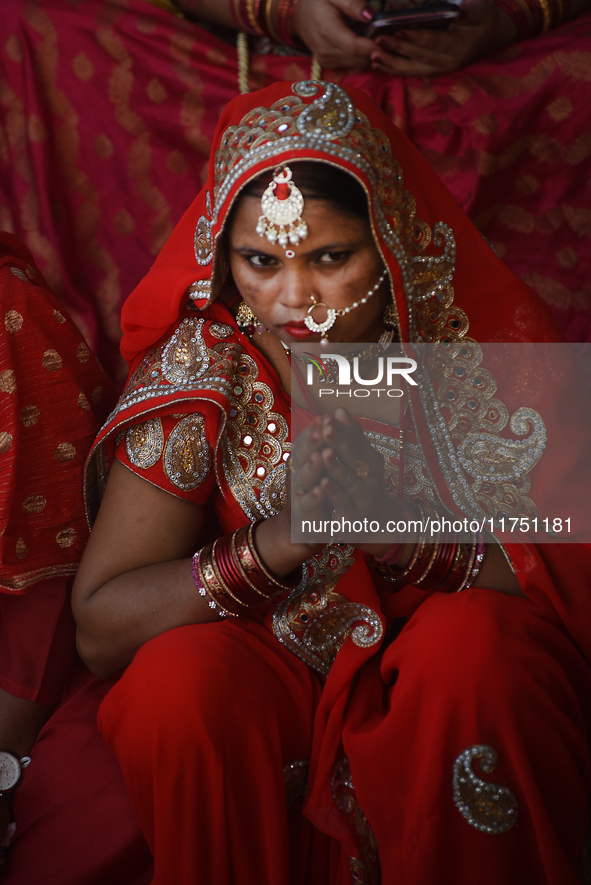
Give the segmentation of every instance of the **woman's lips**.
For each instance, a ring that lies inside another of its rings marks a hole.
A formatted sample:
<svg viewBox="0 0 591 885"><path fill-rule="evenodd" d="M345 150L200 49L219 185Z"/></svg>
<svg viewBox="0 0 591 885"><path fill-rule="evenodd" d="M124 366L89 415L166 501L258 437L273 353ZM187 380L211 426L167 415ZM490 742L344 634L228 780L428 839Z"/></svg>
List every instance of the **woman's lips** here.
<svg viewBox="0 0 591 885"><path fill-rule="evenodd" d="M282 325L282 329L293 339L302 340L309 338L317 334L309 329L308 328L303 321L299 322L293 322L287 323Z"/></svg>

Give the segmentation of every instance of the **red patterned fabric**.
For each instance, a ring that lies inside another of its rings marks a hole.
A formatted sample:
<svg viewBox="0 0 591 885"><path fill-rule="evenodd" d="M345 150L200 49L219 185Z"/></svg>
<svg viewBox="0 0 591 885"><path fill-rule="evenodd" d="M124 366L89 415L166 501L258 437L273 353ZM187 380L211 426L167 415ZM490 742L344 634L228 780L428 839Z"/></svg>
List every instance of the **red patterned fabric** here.
<svg viewBox="0 0 591 885"><path fill-rule="evenodd" d="M0 225L22 237L37 257L53 290L65 303L104 365L123 382L124 374L118 362L119 314L123 301L147 270L203 180L216 123L225 104L238 93L236 49L209 31L140 0L89 0L77 5L54 0L4 0L0 62L0 98L3 144L0 154ZM589 275L590 233L588 181L591 176L588 88L591 63L591 12L576 21L482 59L458 72L428 80L363 73L324 75L364 89L409 136L506 263L547 301L570 341L591 340ZM251 87L309 76L310 62L301 56L259 54L251 56Z"/></svg>
<svg viewBox="0 0 591 885"><path fill-rule="evenodd" d="M295 617L280 646L269 634L279 629L270 610L263 622L181 627L146 643L101 706L99 722L106 741L121 762L130 794L155 858L155 883L190 883L215 877L218 885L318 881L333 883L377 882L377 853L383 885L409 881L414 885L523 883L527 877L552 885L582 883L582 852L591 770L587 744L591 653L587 546L515 544L503 538L526 598L517 598L484 588L447 596L408 586L395 593L376 579L366 556L357 552L334 586L336 614L374 612L388 631L381 643L344 638L320 692L304 665L306 644L295 649L291 665L285 651L306 622ZM254 174L300 158L328 159L354 175L367 189L375 237L391 277L403 342L431 335L439 342L467 323L457 341L554 342L562 338L537 296L494 255L419 153L363 93L350 89L359 122L348 135L337 116L348 98L322 83L306 92L300 85L279 84L234 101L221 116L207 182L123 310L123 348L132 370L126 391L95 445L89 468L114 454L118 433L161 416L202 414L216 465L217 488L210 500L224 532L248 521L263 497L252 476L248 495L240 496L241 472L222 456L226 445L239 456L243 432L271 416L257 417L254 379L273 395L269 407L287 419L287 400L274 370L241 333L222 302L207 306L203 286L211 281L214 300L224 281L221 231L233 198ZM562 375L538 359L532 378L493 365L497 395L512 414L525 403L539 411L548 431L547 450L555 459L531 470L531 496L544 507L555 505L554 493L569 481L569 506L583 509L589 474L585 426L564 425L561 408L570 396L585 410L586 393L573 364ZM332 842L311 844L309 830L285 822L282 765L310 751L310 769L304 815ZM419 391L413 392L414 440L431 455L430 468L442 503L456 514L458 491L441 455L433 456L436 431ZM421 223L449 225L456 241L452 300L447 302L440 242L422 240ZM452 774L469 752L472 791L466 815L454 799ZM408 261L424 249L438 267L430 281ZM313 140L305 123L293 123L288 100L295 103L299 122L309 110L326 141ZM309 881L298 865L290 869L290 837L310 861ZM288 134L277 138L275 130L284 102ZM429 302L411 300L422 284L433 287ZM336 570L342 551L332 547L325 567ZM309 634L310 648L320 646L325 624ZM462 419L454 444L470 432L467 413ZM478 769L475 759L492 745L495 754ZM492 815L480 829L475 823L474 808ZM502 435L509 447L517 436L507 425ZM258 137L250 155L247 138L256 125ZM497 805L512 802L514 819ZM230 424L240 408L244 424Z"/></svg>
<svg viewBox="0 0 591 885"><path fill-rule="evenodd" d="M116 393L61 303L52 296L28 249L10 234L0 233L0 686L11 695L44 705L61 705L42 729L31 752L32 762L14 798L17 832L2 872L2 881L16 885L104 885L147 885L151 878L151 858L127 796L119 767L107 750L96 728L97 707L112 683L96 681L76 657L75 626L70 607L70 587L89 533L82 497L82 467L95 434L115 402Z"/></svg>
<svg viewBox="0 0 591 885"><path fill-rule="evenodd" d="M10 234L0 234L0 482L0 608L2 639L0 643L0 687L19 697L45 704L57 703L63 691L75 654L74 627L69 605L69 587L89 534L81 494L82 468L93 437L115 401L111 382L97 364L64 308L51 294L28 249Z"/></svg>

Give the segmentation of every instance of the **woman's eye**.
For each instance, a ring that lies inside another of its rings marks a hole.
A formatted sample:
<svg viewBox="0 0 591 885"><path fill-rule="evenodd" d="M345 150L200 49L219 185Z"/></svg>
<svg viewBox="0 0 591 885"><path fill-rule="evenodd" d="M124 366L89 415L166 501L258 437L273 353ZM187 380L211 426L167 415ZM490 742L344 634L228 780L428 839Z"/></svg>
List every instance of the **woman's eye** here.
<svg viewBox="0 0 591 885"><path fill-rule="evenodd" d="M348 257L350 253L346 251L330 251L321 254L319 258L320 263L327 264L336 263L344 260Z"/></svg>
<svg viewBox="0 0 591 885"><path fill-rule="evenodd" d="M262 254L256 254L248 256L247 260L250 265L258 268L269 267L273 265L276 260L273 256Z"/></svg>

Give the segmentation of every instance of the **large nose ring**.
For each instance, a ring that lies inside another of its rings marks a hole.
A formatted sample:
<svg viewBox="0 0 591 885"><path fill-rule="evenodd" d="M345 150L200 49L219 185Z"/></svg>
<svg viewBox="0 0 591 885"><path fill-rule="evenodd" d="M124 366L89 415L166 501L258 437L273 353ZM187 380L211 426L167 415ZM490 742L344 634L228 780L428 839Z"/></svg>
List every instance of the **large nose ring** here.
<svg viewBox="0 0 591 885"><path fill-rule="evenodd" d="M304 322L307 328L312 332L323 333L327 332L335 323L337 315L337 311L333 308L329 308L327 305L320 301L314 301L314 303L310 306L304 319ZM327 318L321 323L317 323L311 315L313 310L318 307L324 307L327 312Z"/></svg>

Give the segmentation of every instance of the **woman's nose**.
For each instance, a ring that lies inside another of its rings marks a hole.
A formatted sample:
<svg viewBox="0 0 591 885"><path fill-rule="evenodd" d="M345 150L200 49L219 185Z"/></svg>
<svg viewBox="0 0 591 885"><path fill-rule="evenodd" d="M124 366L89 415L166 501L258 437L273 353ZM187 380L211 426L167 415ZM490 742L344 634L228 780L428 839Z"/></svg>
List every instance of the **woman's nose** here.
<svg viewBox="0 0 591 885"><path fill-rule="evenodd" d="M298 267L294 267L285 269L281 277L281 288L279 296L281 303L293 309L299 309L308 308L312 302L311 297L312 291L311 286L312 282L308 273L304 270Z"/></svg>

